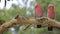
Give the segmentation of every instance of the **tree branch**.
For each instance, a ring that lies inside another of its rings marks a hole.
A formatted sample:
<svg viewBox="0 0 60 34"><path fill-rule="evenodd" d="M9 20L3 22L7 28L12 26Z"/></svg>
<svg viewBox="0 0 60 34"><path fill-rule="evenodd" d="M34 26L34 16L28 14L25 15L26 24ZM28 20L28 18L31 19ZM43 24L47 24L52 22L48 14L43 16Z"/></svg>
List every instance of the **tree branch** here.
<svg viewBox="0 0 60 34"><path fill-rule="evenodd" d="M0 26L0 34L3 34L4 31L11 27L15 25L22 24L35 24L35 25L39 24L37 20L35 19L30 19L32 18L25 20L21 18L23 17L19 16L17 16L10 21L5 23ZM60 28L60 22L58 22L54 20L49 18L43 18L45 17L41 18L38 18L41 22L40 23L42 22L42 24L47 24L51 26ZM43 21L41 21L41 20L42 20Z"/></svg>
<svg viewBox="0 0 60 34"><path fill-rule="evenodd" d="M0 26L0 34L3 34L4 31L11 27L15 25L22 24L37 24L37 21L35 19L31 19L25 20L21 18L23 17L19 16L17 16L10 21L5 23Z"/></svg>
<svg viewBox="0 0 60 34"><path fill-rule="evenodd" d="M59 27L60 29L60 22L56 21L56 20L44 17L43 17L39 19L43 21L42 24L47 24L54 27Z"/></svg>

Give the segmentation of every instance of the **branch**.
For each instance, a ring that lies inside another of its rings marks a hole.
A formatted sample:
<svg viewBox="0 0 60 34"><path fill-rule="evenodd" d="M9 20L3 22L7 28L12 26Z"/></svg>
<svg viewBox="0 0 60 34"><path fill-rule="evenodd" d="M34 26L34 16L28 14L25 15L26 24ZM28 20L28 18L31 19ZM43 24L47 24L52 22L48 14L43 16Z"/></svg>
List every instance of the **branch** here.
<svg viewBox="0 0 60 34"><path fill-rule="evenodd" d="M10 21L5 23L0 26L0 34L3 34L4 31L11 27L15 25L22 24L37 24L37 21L35 19L31 19L25 20L21 18L23 17L19 16L17 16Z"/></svg>
<svg viewBox="0 0 60 34"><path fill-rule="evenodd" d="M35 24L35 25L39 24L37 20L35 19L30 19L32 18L25 20L20 16L17 16L10 21L5 23L0 26L0 34L3 34L4 31L11 27L15 25L22 24ZM58 22L52 19L43 17L44 18L37 18L40 20L40 24L42 21L42 24L48 24L49 26L58 27L60 28L60 22Z"/></svg>
<svg viewBox="0 0 60 34"><path fill-rule="evenodd" d="M50 26L56 27L60 28L60 22L56 21L56 20L44 17L40 18L39 19L43 21L42 24L48 24Z"/></svg>

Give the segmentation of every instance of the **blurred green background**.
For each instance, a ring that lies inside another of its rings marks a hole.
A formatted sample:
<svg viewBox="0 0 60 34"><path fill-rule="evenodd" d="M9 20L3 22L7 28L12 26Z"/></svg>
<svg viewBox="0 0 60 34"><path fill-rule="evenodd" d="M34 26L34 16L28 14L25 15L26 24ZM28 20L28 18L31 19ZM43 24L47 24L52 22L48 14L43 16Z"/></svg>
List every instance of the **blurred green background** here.
<svg viewBox="0 0 60 34"><path fill-rule="evenodd" d="M11 6L15 9L11 9L11 8L7 10L5 9L0 9L0 19L2 22L3 23L10 20L17 15L19 15L23 16L27 18L35 18L34 15L34 11L36 10L29 8L29 10L31 14L26 14L26 9L27 11L26 7L20 8L16 5L14 4ZM17 30L14 31L10 31L12 30L10 28L3 33L6 34L14 34L14 33L11 32L15 32L15 34L55 34L60 34L60 30L59 29L55 29L55 27L53 31L48 31L47 28L37 28L33 26L31 26L26 30L22 30L28 25L21 25L21 27L19 26L18 28L17 26L13 27ZM44 9L44 13L46 13L45 15L47 15L47 10L49 4L53 4L55 8L56 16L55 20L58 21L60 21L60 0L36 0L35 4L36 3L37 3L41 4ZM31 4L32 6L33 1Z"/></svg>

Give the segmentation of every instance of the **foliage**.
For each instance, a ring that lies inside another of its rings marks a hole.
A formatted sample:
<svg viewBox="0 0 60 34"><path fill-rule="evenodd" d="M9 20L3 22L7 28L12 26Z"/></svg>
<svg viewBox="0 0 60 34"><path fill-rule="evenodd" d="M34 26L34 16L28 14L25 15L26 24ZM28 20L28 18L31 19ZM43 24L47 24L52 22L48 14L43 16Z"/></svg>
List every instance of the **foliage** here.
<svg viewBox="0 0 60 34"><path fill-rule="evenodd" d="M26 7L22 8L20 8L17 6L13 4L11 8L9 10L1 9L0 10L0 20L9 21L9 20L17 15L25 16L26 17L34 17L34 15L32 9L30 9L30 12L33 14L30 16L31 15L26 15ZM55 6L56 16L56 20L59 21L60 21L60 1L56 0L36 0L36 4L37 3L41 4L44 10L44 13L46 13L45 16L47 13L47 8L50 3L51 3ZM46 34L45 33L49 33L47 34L51 33L55 34L53 32L57 32L55 30L51 32L46 32L48 31L46 29L42 28L38 29L36 28L35 27L34 32L38 34L42 32L42 33ZM22 33L24 32L28 34L30 33L31 34L30 30L31 32L31 29L29 29L25 31L19 30L19 32L20 34L24 34ZM6 32L9 34L10 30L9 32ZM45 29L46 31L44 31ZM58 34L60 34L59 32ZM12 8L14 9L11 9ZM38 30L38 31L37 32L37 30Z"/></svg>

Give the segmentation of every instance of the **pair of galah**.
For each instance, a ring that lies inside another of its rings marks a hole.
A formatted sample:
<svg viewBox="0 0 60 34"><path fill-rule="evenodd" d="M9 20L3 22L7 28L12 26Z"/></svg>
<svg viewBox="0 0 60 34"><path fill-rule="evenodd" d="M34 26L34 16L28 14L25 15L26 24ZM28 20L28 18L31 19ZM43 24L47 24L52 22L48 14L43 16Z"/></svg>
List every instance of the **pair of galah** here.
<svg viewBox="0 0 60 34"><path fill-rule="evenodd" d="M40 4L36 4L35 7L35 17L36 19L42 17L43 15L43 9L41 5ZM47 13L47 17L53 19L55 19L55 15L54 6L51 4L48 5ZM52 26L48 26L48 30L50 31L54 28ZM40 28L41 27L41 23L40 25L37 25L37 28Z"/></svg>

